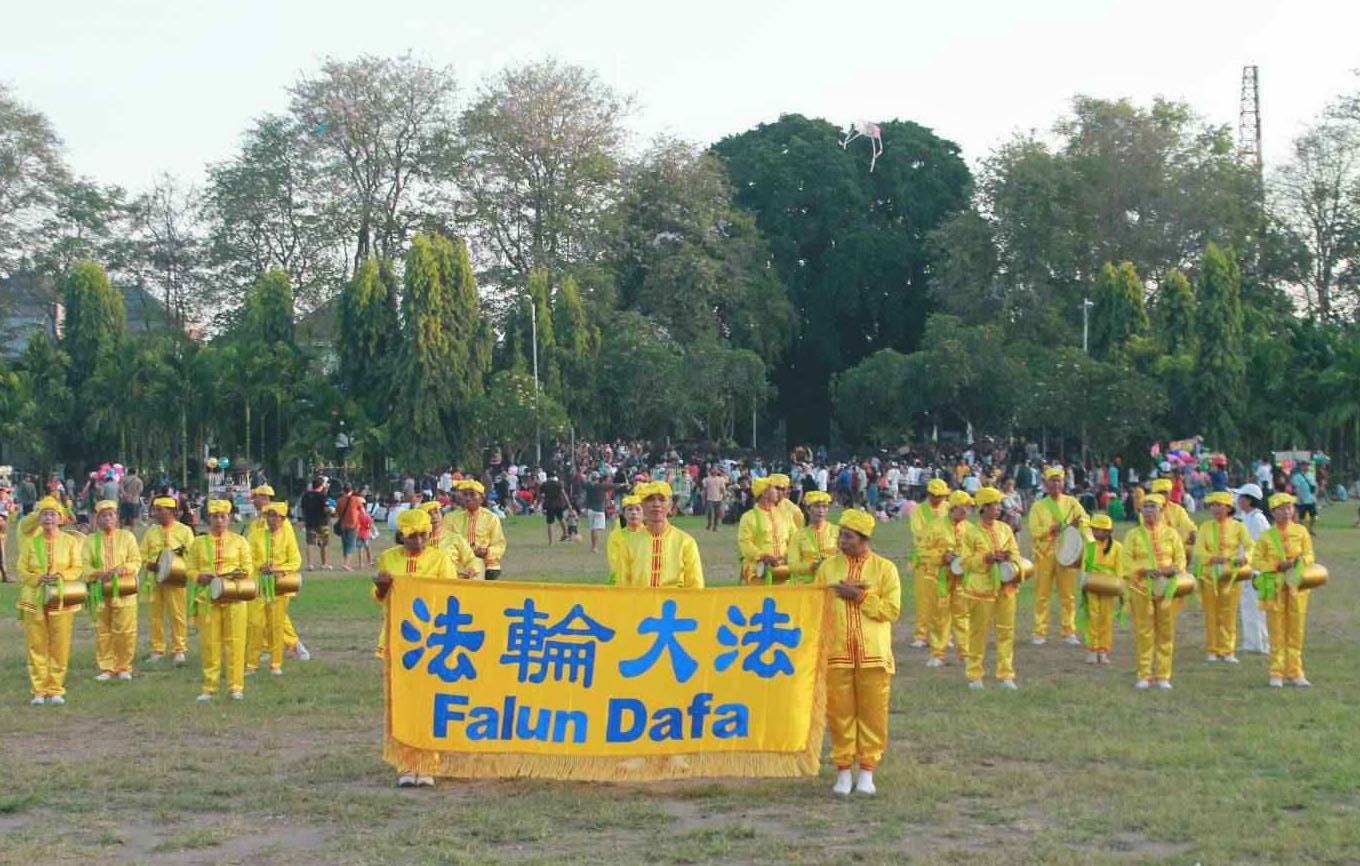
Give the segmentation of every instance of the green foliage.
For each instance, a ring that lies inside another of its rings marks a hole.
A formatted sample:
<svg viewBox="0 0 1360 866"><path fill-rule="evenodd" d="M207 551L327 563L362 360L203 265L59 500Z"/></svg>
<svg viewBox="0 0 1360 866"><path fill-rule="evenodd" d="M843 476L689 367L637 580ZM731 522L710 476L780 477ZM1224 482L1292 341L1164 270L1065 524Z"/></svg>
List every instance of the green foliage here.
<svg viewBox="0 0 1360 866"><path fill-rule="evenodd" d="M1157 335L1161 346L1167 353L1174 354L1193 353L1196 339L1195 325L1196 299L1190 282L1180 270L1172 269L1163 276L1158 290L1157 313Z"/></svg>
<svg viewBox="0 0 1360 866"><path fill-rule="evenodd" d="M126 328L126 316L122 297L113 289L103 268L94 262L81 261L74 264L63 279L61 288L64 307L64 319L61 342L62 349L70 359L73 387L77 388L95 369L98 364L111 356Z"/></svg>
<svg viewBox="0 0 1360 866"><path fill-rule="evenodd" d="M914 429L915 421L908 398L915 373L919 371L919 360L891 349L882 349L837 376L833 382L833 400L838 428L847 443L855 447L892 445Z"/></svg>
<svg viewBox="0 0 1360 866"><path fill-rule="evenodd" d="M1196 319L1198 340L1196 368L1199 390L1204 397L1192 404L1204 435L1224 448L1232 448L1241 440L1237 420L1242 415L1245 379L1245 362L1242 349L1243 317L1240 299L1241 275L1234 250L1230 247L1222 251L1215 244L1208 244L1201 262L1197 294L1199 303Z"/></svg>
<svg viewBox="0 0 1360 866"><path fill-rule="evenodd" d="M1122 350L1132 337L1146 335L1149 330L1149 323L1145 308L1143 284L1131 262L1123 262L1117 267L1107 262L1102 268L1092 288L1093 306L1090 319L1090 348L1093 356L1103 360Z"/></svg>
<svg viewBox="0 0 1360 866"><path fill-rule="evenodd" d="M379 417L392 376L392 361L402 339L397 311L397 282L391 263L370 258L361 263L352 279L347 282L339 297L340 340L339 345L339 381L348 392L361 401L370 417Z"/></svg>
<svg viewBox="0 0 1360 866"><path fill-rule="evenodd" d="M450 446L443 429L443 411L452 401L455 357L452 335L446 329L449 308L440 257L441 238L418 233L412 241L405 260L405 279L402 303L403 342L395 374L393 407L389 423L399 456L407 466L415 469L447 462Z"/></svg>
<svg viewBox="0 0 1360 866"><path fill-rule="evenodd" d="M540 388L536 391L532 376L519 371L504 370L491 375L486 393L471 402L472 429L479 441L504 447L514 452L528 450L539 436L550 441L564 437L570 427L567 412L555 399Z"/></svg>

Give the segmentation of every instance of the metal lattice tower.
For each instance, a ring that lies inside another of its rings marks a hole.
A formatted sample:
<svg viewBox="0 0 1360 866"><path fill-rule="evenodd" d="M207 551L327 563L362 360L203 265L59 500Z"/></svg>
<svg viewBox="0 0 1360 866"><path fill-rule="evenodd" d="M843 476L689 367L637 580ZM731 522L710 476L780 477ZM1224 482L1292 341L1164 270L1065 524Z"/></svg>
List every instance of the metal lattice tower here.
<svg viewBox="0 0 1360 866"><path fill-rule="evenodd" d="M1259 74L1257 65L1243 66L1240 95L1238 139L1239 154L1242 159L1254 165L1259 175L1262 171L1262 161Z"/></svg>

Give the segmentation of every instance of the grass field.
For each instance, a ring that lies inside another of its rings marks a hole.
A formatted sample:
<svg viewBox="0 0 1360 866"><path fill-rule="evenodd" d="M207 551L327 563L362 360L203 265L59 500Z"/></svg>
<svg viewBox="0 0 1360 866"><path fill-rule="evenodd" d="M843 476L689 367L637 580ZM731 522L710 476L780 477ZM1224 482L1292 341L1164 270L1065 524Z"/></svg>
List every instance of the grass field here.
<svg viewBox="0 0 1360 866"><path fill-rule="evenodd" d="M1265 657L1246 654L1238 667L1204 663L1202 617L1195 602L1179 618L1174 692L1137 692L1132 687L1131 634L1118 630L1113 667L1087 667L1083 650L1059 645L1016 647L1021 692L967 691L959 665L930 671L899 623L890 752L878 775L877 798L833 798L829 765L817 779L629 785L442 781L436 791L395 789L393 771L380 760L380 684L372 651L379 611L368 599L368 574L312 574L291 612L315 659L289 663L284 678L252 677L245 701L198 705L197 640L184 669L140 664L134 683L95 683L90 621L79 614L66 707L29 707L21 628L12 615L16 589L0 588L0 864L66 863L595 864L779 863L783 864L1360 863L1360 671L1357 667L1360 543L1352 506L1325 510L1316 546L1333 579L1312 598L1306 658L1313 689L1268 690ZM546 547L541 520L522 518L508 525L507 579L599 581L604 561L581 545ZM735 581L735 529L712 535L686 519L702 546L710 584ZM901 564L909 547L904 524L883 526L875 547ZM1018 635L1026 637L1029 607L1022 599Z"/></svg>

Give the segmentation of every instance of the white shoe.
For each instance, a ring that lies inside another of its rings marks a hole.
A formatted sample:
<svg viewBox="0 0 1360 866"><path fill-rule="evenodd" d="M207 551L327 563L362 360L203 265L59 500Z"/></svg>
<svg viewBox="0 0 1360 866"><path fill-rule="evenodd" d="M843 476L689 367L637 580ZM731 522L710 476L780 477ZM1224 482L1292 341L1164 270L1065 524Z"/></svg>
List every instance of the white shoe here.
<svg viewBox="0 0 1360 866"><path fill-rule="evenodd" d="M117 674L117 679L121 681L130 681L134 678L131 673L127 671L122 671Z"/></svg>
<svg viewBox="0 0 1360 866"><path fill-rule="evenodd" d="M1032 639L1031 643L1036 646L1046 645L1046 638L1037 636Z"/></svg>
<svg viewBox="0 0 1360 866"><path fill-rule="evenodd" d="M1099 654L1099 663L1104 665L1108 665L1111 663L1110 658L1108 653L1103 652Z"/></svg>
<svg viewBox="0 0 1360 866"><path fill-rule="evenodd" d="M1279 677L1271 677L1268 685L1273 689L1280 689L1284 688L1284 680Z"/></svg>
<svg viewBox="0 0 1360 866"><path fill-rule="evenodd" d="M913 648L925 648L928 644L927 640L922 639L918 639L913 641L910 645Z"/></svg>
<svg viewBox="0 0 1360 866"><path fill-rule="evenodd" d="M944 666L944 659L934 656L932 656L925 664L926 667L931 668L938 668Z"/></svg>
<svg viewBox="0 0 1360 866"><path fill-rule="evenodd" d="M435 784L434 777L427 775L420 775L416 777L416 787L428 787L433 788Z"/></svg>
<svg viewBox="0 0 1360 866"><path fill-rule="evenodd" d="M1088 652L1086 659L1087 664L1097 664L1099 661L1099 653L1093 652Z"/></svg>
<svg viewBox="0 0 1360 866"><path fill-rule="evenodd" d="M243 692L239 691L232 691L229 695L230 699L240 701L244 698Z"/></svg>
<svg viewBox="0 0 1360 866"><path fill-rule="evenodd" d="M164 657L164 653L157 653L153 652L146 657L144 661L151 662L161 661Z"/></svg>
<svg viewBox="0 0 1360 866"><path fill-rule="evenodd" d="M197 702L204 703L210 702L214 699L215 695L210 693L201 693L196 699Z"/></svg>
<svg viewBox="0 0 1360 866"><path fill-rule="evenodd" d="M1157 683L1159 689L1165 690L1170 690L1173 688L1172 683L1168 680L1160 680Z"/></svg>
<svg viewBox="0 0 1360 866"><path fill-rule="evenodd" d="M872 771L861 769L855 787L855 793L873 796L876 793L876 788L874 784Z"/></svg>
<svg viewBox="0 0 1360 866"><path fill-rule="evenodd" d="M1138 679L1135 684L1135 688L1141 690L1147 690L1150 686L1149 680L1145 679Z"/></svg>
<svg viewBox="0 0 1360 866"><path fill-rule="evenodd" d="M112 673L105 671L94 677L94 680L98 682L105 682L110 681L113 677Z"/></svg>
<svg viewBox="0 0 1360 866"><path fill-rule="evenodd" d="M833 788L833 793L841 795L850 795L852 788L852 774L850 769L838 770L837 780Z"/></svg>
<svg viewBox="0 0 1360 866"><path fill-rule="evenodd" d="M985 687L981 680L971 680L967 683L970 690L981 690Z"/></svg>
<svg viewBox="0 0 1360 866"><path fill-rule="evenodd" d="M414 773L407 772L399 775L397 782L397 787L414 787L416 784L416 777Z"/></svg>
<svg viewBox="0 0 1360 866"><path fill-rule="evenodd" d="M175 653L173 660L176 665L180 665L185 664L186 658L184 653Z"/></svg>
<svg viewBox="0 0 1360 866"><path fill-rule="evenodd" d="M300 640L299 640L296 645L297 656L300 661L308 661L311 657L310 653Z"/></svg>
<svg viewBox="0 0 1360 866"><path fill-rule="evenodd" d="M67 702L64 696L58 695L48 697L48 703L51 705L65 705Z"/></svg>
<svg viewBox="0 0 1360 866"><path fill-rule="evenodd" d="M1296 687L1310 687L1311 683L1303 676L1297 676L1289 680L1289 684Z"/></svg>
<svg viewBox="0 0 1360 866"><path fill-rule="evenodd" d="M1219 656L1215 654L1211 653L1206 655L1206 662L1219 662Z"/></svg>
<svg viewBox="0 0 1360 866"><path fill-rule="evenodd" d="M1074 634L1073 634L1063 638L1062 642L1067 645L1080 645L1080 639Z"/></svg>
<svg viewBox="0 0 1360 866"><path fill-rule="evenodd" d="M283 676L283 671L281 667L271 666L270 671L271 676Z"/></svg>
<svg viewBox="0 0 1360 866"><path fill-rule="evenodd" d="M1235 654L1230 654L1221 657L1221 661L1225 663L1234 664L1238 664L1239 660Z"/></svg>
<svg viewBox="0 0 1360 866"><path fill-rule="evenodd" d="M29 702L30 705L44 705L48 702L44 695L35 695Z"/></svg>
<svg viewBox="0 0 1360 866"><path fill-rule="evenodd" d="M1000 688L1008 690L1018 690L1018 686L1014 680L1002 680L999 684Z"/></svg>

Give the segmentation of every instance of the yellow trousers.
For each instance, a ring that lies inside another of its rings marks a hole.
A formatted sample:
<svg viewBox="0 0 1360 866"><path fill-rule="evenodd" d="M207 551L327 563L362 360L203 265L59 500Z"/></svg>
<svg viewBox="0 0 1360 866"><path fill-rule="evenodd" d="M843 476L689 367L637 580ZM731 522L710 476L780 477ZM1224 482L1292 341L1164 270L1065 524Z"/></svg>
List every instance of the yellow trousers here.
<svg viewBox="0 0 1360 866"><path fill-rule="evenodd" d="M1051 595L1056 581L1059 598L1060 635L1065 638L1075 634L1076 595L1078 580L1077 568L1060 566L1053 554L1038 558L1035 564L1035 590L1033 620L1033 636L1038 637L1048 637Z"/></svg>
<svg viewBox="0 0 1360 866"><path fill-rule="evenodd" d="M1234 654L1237 635L1237 609L1241 594L1241 584L1223 582L1213 579L1200 580L1201 600L1203 606L1206 635L1206 649L1208 653L1220 655Z"/></svg>
<svg viewBox="0 0 1360 866"><path fill-rule="evenodd" d="M969 613L968 604L961 591L957 586L958 578L951 576L948 596L935 596L931 616L929 640L932 655L938 658L943 658L947 647L952 626L958 651L961 657L966 657L968 653ZM936 592L936 584L932 581L932 592Z"/></svg>
<svg viewBox="0 0 1360 866"><path fill-rule="evenodd" d="M931 618L936 596L936 582L933 575L926 570L922 564L918 563L914 570L913 582L914 588L914 623L913 640L925 640L929 637Z"/></svg>
<svg viewBox="0 0 1360 866"><path fill-rule="evenodd" d="M832 667L827 670L827 717L831 740L831 758L838 769L849 769L854 761L861 769L872 770L881 760L888 741L888 718L892 674L885 668L846 668Z"/></svg>
<svg viewBox="0 0 1360 866"><path fill-rule="evenodd" d="M267 648L270 653L271 668L281 668L285 650L284 627L290 596L276 596L272 602L267 602L261 597L247 603L246 670L256 670L260 663L262 651Z"/></svg>
<svg viewBox="0 0 1360 866"><path fill-rule="evenodd" d="M299 638L289 615L285 612L283 618L283 633L284 649L291 650L295 648L299 642Z"/></svg>
<svg viewBox="0 0 1360 866"><path fill-rule="evenodd" d="M1266 610L1270 644L1269 677L1304 677L1303 654L1307 611L1310 591L1295 592L1281 590L1274 601L1263 604Z"/></svg>
<svg viewBox="0 0 1360 866"><path fill-rule="evenodd" d="M1089 651L1109 653L1112 648L1114 614L1117 601L1115 597L1087 593L1088 630L1087 635L1087 646Z"/></svg>
<svg viewBox="0 0 1360 866"><path fill-rule="evenodd" d="M104 604L99 606L93 616L95 637L95 654L97 666L100 671L109 673L130 672L136 650L138 609L135 604L115 608Z"/></svg>
<svg viewBox="0 0 1360 866"><path fill-rule="evenodd" d="M64 685L68 669L74 618L74 610L55 612L24 610L23 617L27 647L28 669L33 695L52 697L66 694Z"/></svg>
<svg viewBox="0 0 1360 866"><path fill-rule="evenodd" d="M246 602L234 602L223 604L214 604L200 599L199 612L199 623L203 676L203 694L216 694L221 671L223 651L226 656L228 687L231 692L244 692L245 646L247 618Z"/></svg>
<svg viewBox="0 0 1360 866"><path fill-rule="evenodd" d="M184 587L177 587L155 583L151 591L150 602L150 628L152 653L160 655L167 651L165 628L165 620L168 613L170 621L170 651L174 653L187 653L186 606L186 591Z"/></svg>
<svg viewBox="0 0 1360 866"><path fill-rule="evenodd" d="M993 598L964 595L969 610L967 631L969 644L966 662L966 676L969 681L981 680L984 674L988 628L994 621L996 650L995 677L1000 681L1015 679L1014 662L1014 635L1018 593L1001 591Z"/></svg>
<svg viewBox="0 0 1360 866"><path fill-rule="evenodd" d="M1138 679L1171 680L1175 633L1175 622L1180 606L1177 599L1155 601L1145 594L1132 591L1130 598L1134 635L1134 647Z"/></svg>

